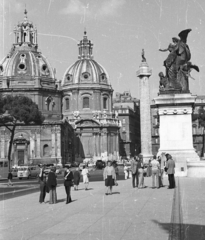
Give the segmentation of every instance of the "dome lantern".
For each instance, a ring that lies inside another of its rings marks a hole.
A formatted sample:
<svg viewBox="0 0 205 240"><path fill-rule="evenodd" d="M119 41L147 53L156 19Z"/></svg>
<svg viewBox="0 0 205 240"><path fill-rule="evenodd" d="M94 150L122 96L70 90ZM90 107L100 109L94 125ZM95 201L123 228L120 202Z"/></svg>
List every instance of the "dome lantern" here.
<svg viewBox="0 0 205 240"><path fill-rule="evenodd" d="M93 58L92 53L93 49L93 45L91 41L90 40L89 41L87 37L87 33L88 32L84 31L83 41L82 39L78 45L79 49L79 57L77 58L82 59L91 59Z"/></svg>
<svg viewBox="0 0 205 240"><path fill-rule="evenodd" d="M26 45L36 48L37 48L37 30L34 26L33 23L28 20L27 14L27 10L25 8L24 15L24 20L17 25L14 30L15 38L14 44L17 46Z"/></svg>

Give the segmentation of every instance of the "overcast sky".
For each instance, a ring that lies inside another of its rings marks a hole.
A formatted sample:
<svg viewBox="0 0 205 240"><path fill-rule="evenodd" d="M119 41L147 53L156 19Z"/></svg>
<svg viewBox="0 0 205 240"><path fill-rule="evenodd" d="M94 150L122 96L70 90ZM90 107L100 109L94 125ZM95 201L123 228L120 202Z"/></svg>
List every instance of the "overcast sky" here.
<svg viewBox="0 0 205 240"><path fill-rule="evenodd" d="M14 27L19 21L23 20L25 4L28 12L28 18L37 26L38 32L38 40L39 48L49 61L53 68L57 69L57 78L61 79L67 68L77 60L78 56L78 49L77 44L83 37L84 28L86 28L88 37L94 44L94 59L100 63L107 71L110 77L110 81L115 92L122 92L128 89L134 97L139 97L139 79L135 76L141 61L141 52L143 47L145 50L145 55L148 63L153 72L150 78L150 84L151 98L157 97L159 81L158 72L164 71L163 62L169 53L163 53L158 51L159 48L166 48L171 41L171 37L176 37L180 31L188 28L192 29L188 37L188 44L190 48L192 56L191 61L200 67L200 74L193 70L191 74L195 80L190 79L190 89L193 94L204 95L205 93L205 0L23 0L0 0L0 60L9 52L14 39L13 31Z"/></svg>

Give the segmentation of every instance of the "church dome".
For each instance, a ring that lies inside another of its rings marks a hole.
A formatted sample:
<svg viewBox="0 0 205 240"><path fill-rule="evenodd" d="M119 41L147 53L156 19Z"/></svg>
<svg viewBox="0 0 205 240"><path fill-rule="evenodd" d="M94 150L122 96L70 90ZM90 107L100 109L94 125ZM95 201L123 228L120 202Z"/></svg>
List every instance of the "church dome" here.
<svg viewBox="0 0 205 240"><path fill-rule="evenodd" d="M73 84L86 83L93 83L104 84L108 85L109 76L108 75L107 71L98 63L94 60L93 59L92 51L93 49L93 45L86 35L86 32L84 32L84 36L83 38L78 45L79 49L79 60L78 60L67 69L63 77L62 84L62 86Z"/></svg>
<svg viewBox="0 0 205 240"><path fill-rule="evenodd" d="M50 65L46 58L38 51L37 38L37 31L32 22L27 19L27 11L25 10L24 20L17 25L14 31L15 37L15 41L10 52L0 63L0 77L9 77L22 78L26 78L27 80L32 79L37 77L55 78L53 70Z"/></svg>

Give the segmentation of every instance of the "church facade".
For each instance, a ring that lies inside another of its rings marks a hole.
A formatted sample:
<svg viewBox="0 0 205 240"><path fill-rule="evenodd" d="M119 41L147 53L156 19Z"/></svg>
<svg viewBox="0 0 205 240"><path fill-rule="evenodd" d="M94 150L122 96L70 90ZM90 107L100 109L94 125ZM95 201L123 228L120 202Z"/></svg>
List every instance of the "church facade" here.
<svg viewBox="0 0 205 240"><path fill-rule="evenodd" d="M8 55L1 61L0 68L0 93L4 96L8 94L17 95L23 95L29 97L38 105L39 109L43 114L45 118L44 123L40 126L21 126L17 127L13 143L11 159L12 159L12 165L27 164L50 163L58 163L60 164L71 156L72 154L71 144L73 136L73 129L67 122L62 121L61 104L62 93L58 89L56 85L56 81L54 72L48 61L38 49L37 38L37 30L27 17L27 12L25 11L24 20L17 25L14 31L15 38L14 43ZM7 159L10 136L9 132L6 128L1 126L0 135L1 160Z"/></svg>
<svg viewBox="0 0 205 240"><path fill-rule="evenodd" d="M23 95L29 97L38 105L39 109L45 117L44 123L40 126L19 126L16 130L12 150L12 165L47 163L52 163L63 164L74 161L82 161L85 159L90 159L117 160L119 156L119 122L118 117L112 112L112 98L113 90L109 82L109 77L105 69L93 59L93 45L85 33L83 38L78 45L79 51L78 60L67 69L61 82L55 78L55 73L48 61L38 49L37 38L37 30L27 17L27 12L25 11L24 20L17 25L14 31L15 41L9 53L0 63L0 93L4 96L8 94L17 95ZM7 158L10 134L2 125L0 128L0 158L5 161Z"/></svg>

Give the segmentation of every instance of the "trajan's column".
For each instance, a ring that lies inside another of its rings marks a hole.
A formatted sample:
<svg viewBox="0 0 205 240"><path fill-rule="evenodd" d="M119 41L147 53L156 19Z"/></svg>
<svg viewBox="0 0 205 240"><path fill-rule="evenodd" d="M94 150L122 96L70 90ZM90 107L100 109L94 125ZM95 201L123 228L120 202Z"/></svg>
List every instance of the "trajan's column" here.
<svg viewBox="0 0 205 240"><path fill-rule="evenodd" d="M151 156L152 158L152 152L151 131L151 121L150 100L150 96L149 79L150 75L151 76L152 72L147 63L144 54L144 48L142 51L142 61L137 72L137 77L139 77L140 99L140 118L141 138L141 153L143 157L144 162L148 162L150 158Z"/></svg>

